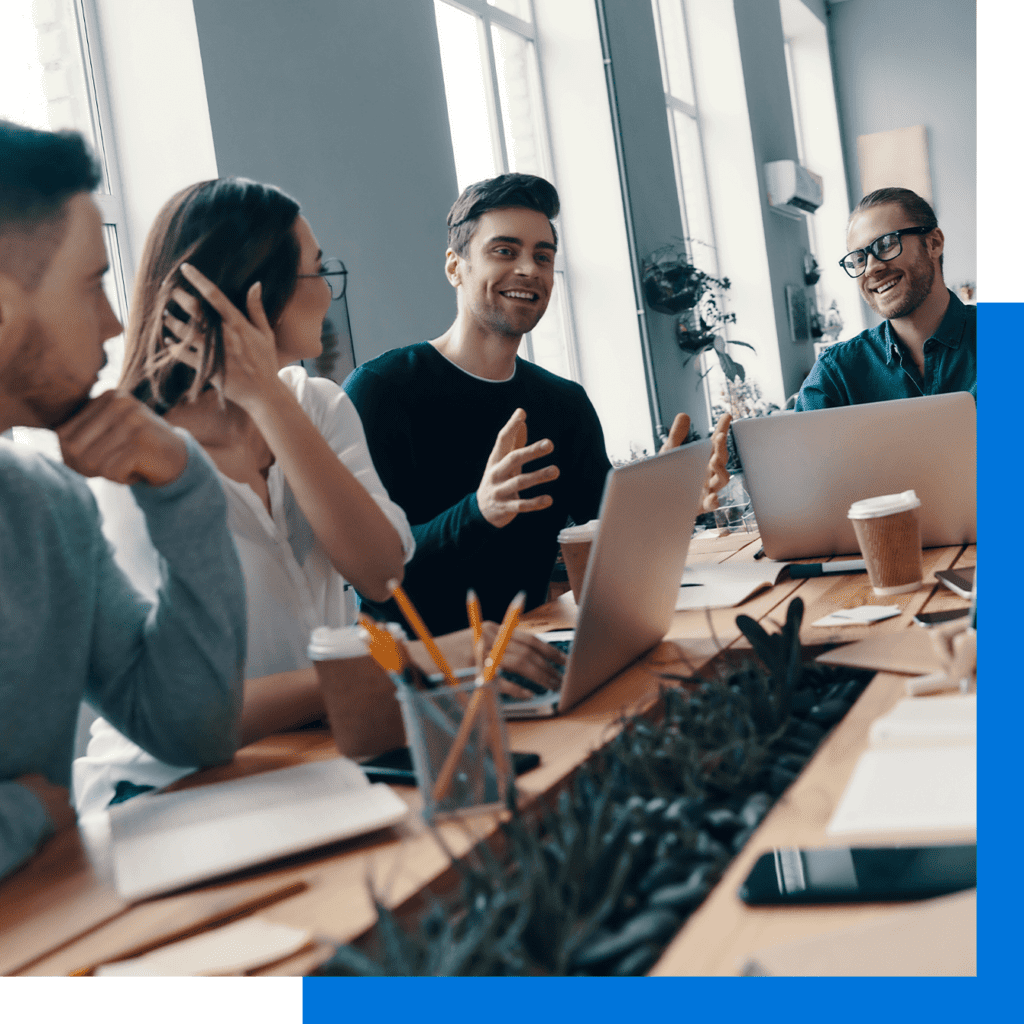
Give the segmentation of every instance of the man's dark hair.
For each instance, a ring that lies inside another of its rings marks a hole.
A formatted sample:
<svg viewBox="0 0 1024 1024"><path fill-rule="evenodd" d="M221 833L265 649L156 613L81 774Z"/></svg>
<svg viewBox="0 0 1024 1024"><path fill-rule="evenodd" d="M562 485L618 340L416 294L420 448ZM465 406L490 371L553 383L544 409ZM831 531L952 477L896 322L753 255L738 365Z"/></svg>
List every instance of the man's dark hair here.
<svg viewBox="0 0 1024 1024"><path fill-rule="evenodd" d="M932 228L937 227L938 223L933 210L928 202L911 190L898 187L886 187L874 191L864 196L858 203L851 216L866 209L882 205L895 204L900 206L904 212L914 223L907 226L926 226Z"/></svg>
<svg viewBox="0 0 1024 1024"><path fill-rule="evenodd" d="M30 290L38 285L64 235L67 201L79 192L92 192L101 182L100 170L82 136L73 131L49 132L34 129L0 119L0 271L9 274Z"/></svg>
<svg viewBox="0 0 1024 1024"><path fill-rule="evenodd" d="M529 174L511 173L474 183L466 187L450 210L447 220L448 228L448 245L457 255L464 256L481 215L493 209L506 208L527 208L544 214L550 221L558 215L560 206L557 192L554 186L544 178ZM554 241L557 247L557 232L551 224Z"/></svg>
<svg viewBox="0 0 1024 1024"><path fill-rule="evenodd" d="M937 219L931 205L924 199L911 190L898 187L885 187L869 193L862 198L851 213L850 222L858 212L874 207L893 204L899 206L912 223L906 226L919 226L931 229L938 227ZM940 256L940 269L941 271L944 257Z"/></svg>

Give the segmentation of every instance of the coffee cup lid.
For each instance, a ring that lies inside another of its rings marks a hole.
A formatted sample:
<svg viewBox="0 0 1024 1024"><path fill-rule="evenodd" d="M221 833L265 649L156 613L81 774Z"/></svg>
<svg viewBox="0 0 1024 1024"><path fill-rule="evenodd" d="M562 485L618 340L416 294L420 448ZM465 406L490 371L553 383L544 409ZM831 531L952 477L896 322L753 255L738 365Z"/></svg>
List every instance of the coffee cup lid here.
<svg viewBox="0 0 1024 1024"><path fill-rule="evenodd" d="M558 536L559 543L568 542L592 541L596 538L600 521L599 519L593 519L586 523L565 528L561 530Z"/></svg>
<svg viewBox="0 0 1024 1024"><path fill-rule="evenodd" d="M369 654L364 631L361 626L352 626L337 628L322 626L313 630L307 651L307 655L311 661L318 661L362 657Z"/></svg>
<svg viewBox="0 0 1024 1024"><path fill-rule="evenodd" d="M854 502L850 507L848 513L848 519L868 519L888 516L920 507L920 502L914 490L908 490L900 493L873 497Z"/></svg>

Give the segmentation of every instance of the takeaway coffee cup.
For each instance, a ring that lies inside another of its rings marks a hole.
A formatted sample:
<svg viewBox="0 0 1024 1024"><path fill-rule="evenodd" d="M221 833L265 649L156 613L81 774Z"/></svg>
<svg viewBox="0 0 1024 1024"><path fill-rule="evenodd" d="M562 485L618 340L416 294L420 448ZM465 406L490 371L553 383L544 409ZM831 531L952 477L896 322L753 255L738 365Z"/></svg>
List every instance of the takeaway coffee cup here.
<svg viewBox="0 0 1024 1024"><path fill-rule="evenodd" d="M406 744L400 708L395 695L395 688L387 674L374 660L369 653L365 631L359 625L340 628L320 627L312 632L307 654L315 667L333 738L340 754L354 759L369 757Z"/></svg>
<svg viewBox="0 0 1024 1024"><path fill-rule="evenodd" d="M584 524L565 528L559 533L558 538L566 567L568 579L574 598L578 604L582 595L582 589L592 544L597 535L599 520L595 519Z"/></svg>
<svg viewBox="0 0 1024 1024"><path fill-rule="evenodd" d="M923 581L922 553L919 516L920 501L912 489L899 494L885 495L857 501L850 506L848 517L852 522L875 594L885 596L915 591Z"/></svg>

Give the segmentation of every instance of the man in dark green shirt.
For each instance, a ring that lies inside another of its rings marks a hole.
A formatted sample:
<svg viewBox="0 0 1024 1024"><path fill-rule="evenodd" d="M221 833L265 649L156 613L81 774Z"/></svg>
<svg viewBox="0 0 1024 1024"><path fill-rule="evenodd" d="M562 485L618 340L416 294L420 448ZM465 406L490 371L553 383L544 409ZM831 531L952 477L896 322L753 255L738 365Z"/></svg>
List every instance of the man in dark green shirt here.
<svg viewBox="0 0 1024 1024"><path fill-rule="evenodd" d="M909 189L887 188L870 193L861 200L850 219L847 242L851 250L840 262L848 274L858 280L863 298L885 321L880 325L823 351L803 384L795 408L800 411L968 390L977 398L976 307L963 305L945 286L942 274L943 235L929 204Z"/></svg>

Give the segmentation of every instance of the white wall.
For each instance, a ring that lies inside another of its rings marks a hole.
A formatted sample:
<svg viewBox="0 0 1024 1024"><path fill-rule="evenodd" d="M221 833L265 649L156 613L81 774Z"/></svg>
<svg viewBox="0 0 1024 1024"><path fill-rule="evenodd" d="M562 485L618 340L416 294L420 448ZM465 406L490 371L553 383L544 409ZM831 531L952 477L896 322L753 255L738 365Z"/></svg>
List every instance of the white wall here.
<svg viewBox="0 0 1024 1024"><path fill-rule="evenodd" d="M132 279L145 236L158 210L173 193L197 181L218 176L192 0L95 0L101 30L100 47L118 148L118 159L128 224L128 248L125 275L130 298Z"/></svg>

